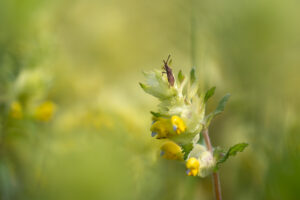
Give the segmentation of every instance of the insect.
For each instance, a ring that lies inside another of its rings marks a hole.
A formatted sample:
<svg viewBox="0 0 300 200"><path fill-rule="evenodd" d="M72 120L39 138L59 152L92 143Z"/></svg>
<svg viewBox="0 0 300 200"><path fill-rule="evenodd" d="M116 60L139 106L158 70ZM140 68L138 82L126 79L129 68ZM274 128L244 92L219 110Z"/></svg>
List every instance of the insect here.
<svg viewBox="0 0 300 200"><path fill-rule="evenodd" d="M172 70L168 65L169 60L170 58L170 54L165 62L165 60L163 60L164 65L163 68L164 70L166 70L161 73L166 73L167 75L168 81L171 86L175 86L174 85L175 80L173 75Z"/></svg>

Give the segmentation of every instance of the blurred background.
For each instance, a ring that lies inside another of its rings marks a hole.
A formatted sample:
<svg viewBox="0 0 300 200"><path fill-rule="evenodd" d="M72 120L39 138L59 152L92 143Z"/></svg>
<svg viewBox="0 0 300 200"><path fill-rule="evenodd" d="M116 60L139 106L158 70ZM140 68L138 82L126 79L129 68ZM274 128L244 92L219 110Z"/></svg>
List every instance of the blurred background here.
<svg viewBox="0 0 300 200"><path fill-rule="evenodd" d="M170 53L173 58L173 71L178 72L181 68L186 74L192 66L196 67L204 88L217 87L216 95L210 102L208 110L212 110L223 95L229 91L232 96L223 114L213 122L210 131L213 145L227 148L238 142L249 142L249 146L244 152L229 160L220 170L222 189L224 199L240 200L261 199L299 199L300 161L300 120L299 116L300 100L299 84L300 64L300 50L299 1L259 0L246 1L230 0L225 1L207 0L191 1L170 0L166 1L110 0L0 0L0 200L105 199L153 199L172 200L199 199L208 200L213 199L210 177L203 179L185 176L185 166L179 162L163 160L159 156L158 147L161 142L151 138L149 129L151 124L150 110L155 110L158 102L152 97L144 93L137 83L144 80L142 71L161 67L163 61Z"/></svg>

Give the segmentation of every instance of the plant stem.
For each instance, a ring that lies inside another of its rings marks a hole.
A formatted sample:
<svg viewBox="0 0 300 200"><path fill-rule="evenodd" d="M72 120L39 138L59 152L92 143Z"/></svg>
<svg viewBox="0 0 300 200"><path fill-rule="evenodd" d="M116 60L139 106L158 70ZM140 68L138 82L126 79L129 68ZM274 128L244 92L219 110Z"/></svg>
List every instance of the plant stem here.
<svg viewBox="0 0 300 200"><path fill-rule="evenodd" d="M222 200L221 190L221 186L219 177L219 173L218 172L214 172L212 175L213 187L214 185L215 199L218 200ZM208 132L208 128L205 128L202 132L203 135L205 140L206 145L209 151L213 154L213 151L210 139Z"/></svg>

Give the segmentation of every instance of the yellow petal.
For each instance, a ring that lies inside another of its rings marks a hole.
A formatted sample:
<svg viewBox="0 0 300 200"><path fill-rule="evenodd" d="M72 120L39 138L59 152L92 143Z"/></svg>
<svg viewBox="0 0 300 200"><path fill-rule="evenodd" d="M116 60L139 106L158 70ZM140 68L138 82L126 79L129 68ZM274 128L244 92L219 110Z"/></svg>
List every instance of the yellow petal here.
<svg viewBox="0 0 300 200"><path fill-rule="evenodd" d="M186 129L186 127L184 121L178 116L175 115L171 117L171 121L174 129L174 132L175 130L177 134L179 134L183 133Z"/></svg>
<svg viewBox="0 0 300 200"><path fill-rule="evenodd" d="M196 176L198 173L200 165L200 163L196 158L192 157L193 158L189 158L186 163L186 166L188 170L188 175L191 176Z"/></svg>
<svg viewBox="0 0 300 200"><path fill-rule="evenodd" d="M152 135L155 136L156 134L156 138L159 139L167 138L171 133L171 124L169 119L162 118L158 118L157 121L154 122L151 127L151 133L157 133Z"/></svg>
<svg viewBox="0 0 300 200"><path fill-rule="evenodd" d="M162 157L166 159L173 160L183 160L183 155L181 147L174 142L170 141L166 142L161 146L161 149Z"/></svg>

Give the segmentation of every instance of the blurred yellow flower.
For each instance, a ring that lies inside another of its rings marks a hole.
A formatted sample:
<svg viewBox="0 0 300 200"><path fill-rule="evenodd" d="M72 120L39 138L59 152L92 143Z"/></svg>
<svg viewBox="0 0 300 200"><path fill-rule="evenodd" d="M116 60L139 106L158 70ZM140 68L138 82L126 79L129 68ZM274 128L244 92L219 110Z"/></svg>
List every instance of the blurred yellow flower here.
<svg viewBox="0 0 300 200"><path fill-rule="evenodd" d="M196 176L198 173L200 165L200 163L196 158L192 157L188 159L186 163L186 166L188 170L187 169L187 174L190 176Z"/></svg>
<svg viewBox="0 0 300 200"><path fill-rule="evenodd" d="M162 118L158 118L157 121L155 121L151 127L152 135L153 137L157 135L157 139L167 138L170 134L172 131L172 126L169 119Z"/></svg>
<svg viewBox="0 0 300 200"><path fill-rule="evenodd" d="M52 119L50 118L52 118L54 114L56 109L56 106L53 102L49 101L45 101L45 102L38 106L35 111L35 118L41 121L47 122L48 121Z"/></svg>
<svg viewBox="0 0 300 200"><path fill-rule="evenodd" d="M18 101L14 101L10 106L10 114L13 118L17 119L21 119L23 116L23 110L22 106Z"/></svg>
<svg viewBox="0 0 300 200"><path fill-rule="evenodd" d="M183 133L186 129L186 127L183 121L180 117L176 116L172 116L171 119L171 121L173 126L174 132L175 130L177 134L179 134Z"/></svg>
<svg viewBox="0 0 300 200"><path fill-rule="evenodd" d="M173 160L183 160L183 155L181 147L174 142L170 141L166 142L161 146L161 156L166 159Z"/></svg>

